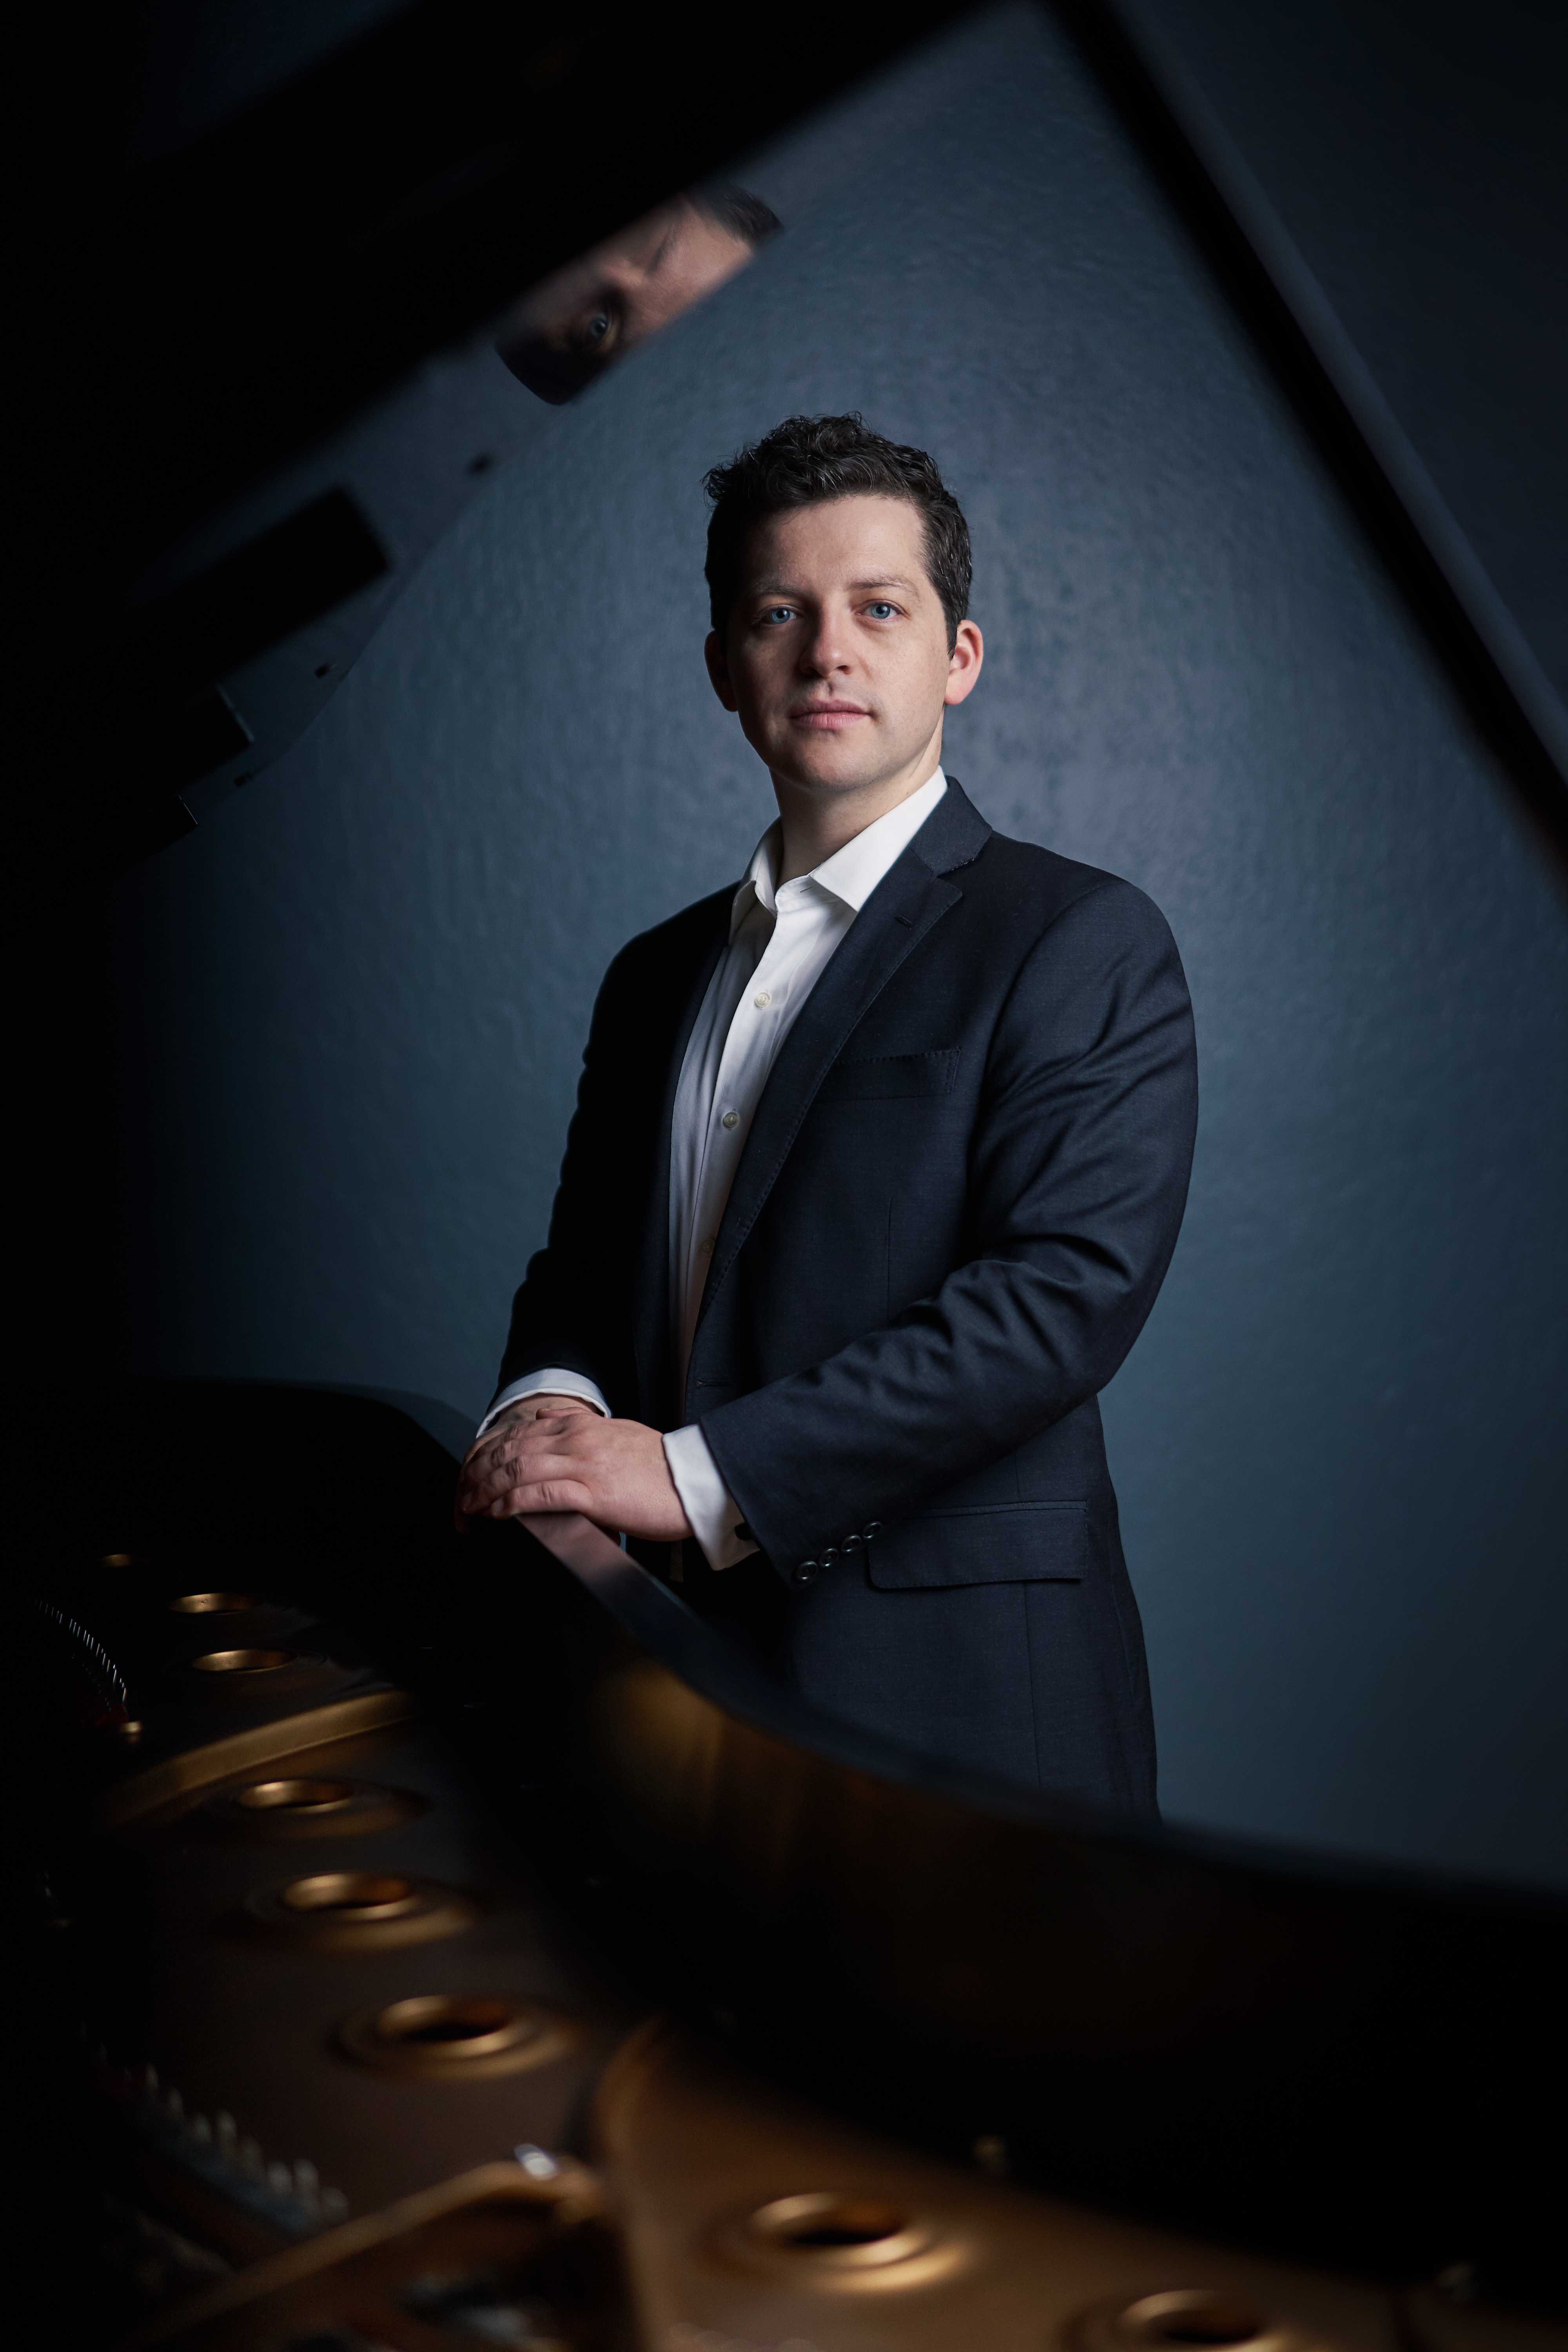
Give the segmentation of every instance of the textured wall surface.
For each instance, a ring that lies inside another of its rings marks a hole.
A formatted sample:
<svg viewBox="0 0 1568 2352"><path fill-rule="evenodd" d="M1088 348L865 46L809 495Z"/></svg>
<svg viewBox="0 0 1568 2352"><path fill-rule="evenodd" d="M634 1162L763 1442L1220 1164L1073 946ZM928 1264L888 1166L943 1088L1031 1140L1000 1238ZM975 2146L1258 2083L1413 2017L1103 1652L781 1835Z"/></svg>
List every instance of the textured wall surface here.
<svg viewBox="0 0 1568 2352"><path fill-rule="evenodd" d="M1225 1828L1527 1874L1563 1874L1563 1371L1568 1140L1564 908L1505 790L1336 492L1092 86L1030 17L1007 14L968 29L903 110L841 112L858 158L745 275L577 406L489 488L426 564L331 706L283 763L123 889L124 1091L137 1186L134 1307L147 1369L405 1387L477 1412L488 1394L512 1285L542 1231L588 1010L602 967L623 938L737 873L771 810L765 779L702 676L702 469L791 410L848 407L935 452L971 516L988 673L951 729L947 760L994 824L1132 877L1166 908L1186 959L1198 1020L1205 1104L1191 1211L1165 1293L1105 1408L1130 1559L1147 1618L1168 1813Z"/></svg>
<svg viewBox="0 0 1568 2352"><path fill-rule="evenodd" d="M1560 298L1568 225L1568 15L1555 0L1490 0L1483 18L1463 0L1159 0L1159 22L1252 170L1559 695L1568 698L1568 569L1562 548L1568 501L1568 304Z"/></svg>

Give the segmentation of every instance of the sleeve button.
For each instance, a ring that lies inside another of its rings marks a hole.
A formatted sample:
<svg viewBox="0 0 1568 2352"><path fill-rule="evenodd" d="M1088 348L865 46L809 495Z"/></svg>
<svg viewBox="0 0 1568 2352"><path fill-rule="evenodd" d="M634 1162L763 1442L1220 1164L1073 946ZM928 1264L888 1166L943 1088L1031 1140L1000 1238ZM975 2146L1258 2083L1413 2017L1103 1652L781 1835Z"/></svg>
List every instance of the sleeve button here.
<svg viewBox="0 0 1568 2352"><path fill-rule="evenodd" d="M825 1569L831 1567L839 1558L838 1547L830 1546L825 1548L821 1555L821 1566Z"/></svg>
<svg viewBox="0 0 1568 2352"><path fill-rule="evenodd" d="M880 1522L873 1520L868 1523L861 1531L864 1539L868 1544L876 1539L883 1531Z"/></svg>
<svg viewBox="0 0 1568 2352"><path fill-rule="evenodd" d="M864 1538L859 1533L852 1531L843 1538L842 1550L847 1557L863 1549Z"/></svg>
<svg viewBox="0 0 1568 2352"><path fill-rule="evenodd" d="M798 1586L810 1585L818 1572L820 1563L815 1559L807 1559L799 1563L792 1572L792 1581Z"/></svg>
<svg viewBox="0 0 1568 2352"><path fill-rule="evenodd" d="M744 1542L755 1542L756 1539L752 1528L747 1521L742 1519L736 1523L733 1531L735 1538Z"/></svg>

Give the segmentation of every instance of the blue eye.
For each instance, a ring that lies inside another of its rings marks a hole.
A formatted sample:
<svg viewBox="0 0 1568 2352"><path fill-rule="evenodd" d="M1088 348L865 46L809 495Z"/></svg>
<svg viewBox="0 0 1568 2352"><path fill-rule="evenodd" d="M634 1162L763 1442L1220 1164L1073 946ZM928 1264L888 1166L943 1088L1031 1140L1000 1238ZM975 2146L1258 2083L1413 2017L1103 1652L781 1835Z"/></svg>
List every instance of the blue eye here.
<svg viewBox="0 0 1568 2352"><path fill-rule="evenodd" d="M781 616L785 619L793 616L794 608L781 604L767 609L762 616L763 622L772 622Z"/></svg>
<svg viewBox="0 0 1568 2352"><path fill-rule="evenodd" d="M891 603L886 600L878 600L867 608L874 617L892 616L897 609Z"/></svg>

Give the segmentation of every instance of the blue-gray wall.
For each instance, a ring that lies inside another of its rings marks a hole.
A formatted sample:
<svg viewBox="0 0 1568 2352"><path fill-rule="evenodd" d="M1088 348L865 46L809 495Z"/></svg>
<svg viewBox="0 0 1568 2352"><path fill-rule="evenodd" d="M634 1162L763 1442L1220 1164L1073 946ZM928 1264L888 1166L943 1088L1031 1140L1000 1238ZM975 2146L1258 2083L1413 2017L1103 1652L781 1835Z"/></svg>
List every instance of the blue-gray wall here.
<svg viewBox="0 0 1568 2352"><path fill-rule="evenodd" d="M1131 876L1166 908L1185 955L1198 1017L1205 1106L1191 1208L1164 1296L1105 1407L1131 1562L1146 1613L1169 1814L1341 1847L1560 1876L1567 1861L1562 1418L1568 1142L1564 907L1502 781L1273 383L1081 69L1021 12L969 28L904 109L846 112L857 162L812 205L785 152L772 161L793 225L731 287L568 413L486 491L427 562L334 700L289 757L121 893L125 1094L138 1221L132 1318L148 1369L403 1387L478 1412L489 1391L512 1285L543 1227L587 1012L603 966L622 939L737 872L770 811L765 779L702 677L702 469L791 410L849 407L936 454L971 517L987 676L950 731L948 761L996 825Z"/></svg>

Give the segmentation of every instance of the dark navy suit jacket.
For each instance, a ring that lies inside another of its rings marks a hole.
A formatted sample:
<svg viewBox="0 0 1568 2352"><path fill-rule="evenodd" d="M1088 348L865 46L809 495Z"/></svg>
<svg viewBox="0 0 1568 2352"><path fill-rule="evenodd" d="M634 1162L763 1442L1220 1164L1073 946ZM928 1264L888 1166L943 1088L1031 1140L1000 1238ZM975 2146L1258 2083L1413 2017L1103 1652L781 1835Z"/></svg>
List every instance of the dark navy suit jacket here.
<svg viewBox="0 0 1568 2352"><path fill-rule="evenodd" d="M684 1047L729 933L732 885L628 944L599 993L549 1236L517 1293L501 1383L553 1363L597 1381L615 1412L668 1429L695 1419L763 1555L717 1575L695 1562L686 1597L730 1623L816 1706L937 1757L1144 1813L1154 1810L1154 1743L1141 1625L1126 1574L1097 1400L1144 1324L1170 1259L1184 1204L1197 1109L1191 1005L1173 939L1155 905L1128 882L994 833L951 779L947 794L862 908L790 1031L759 1102L711 1258L684 1396L675 1394L668 1271L670 1122Z"/></svg>

